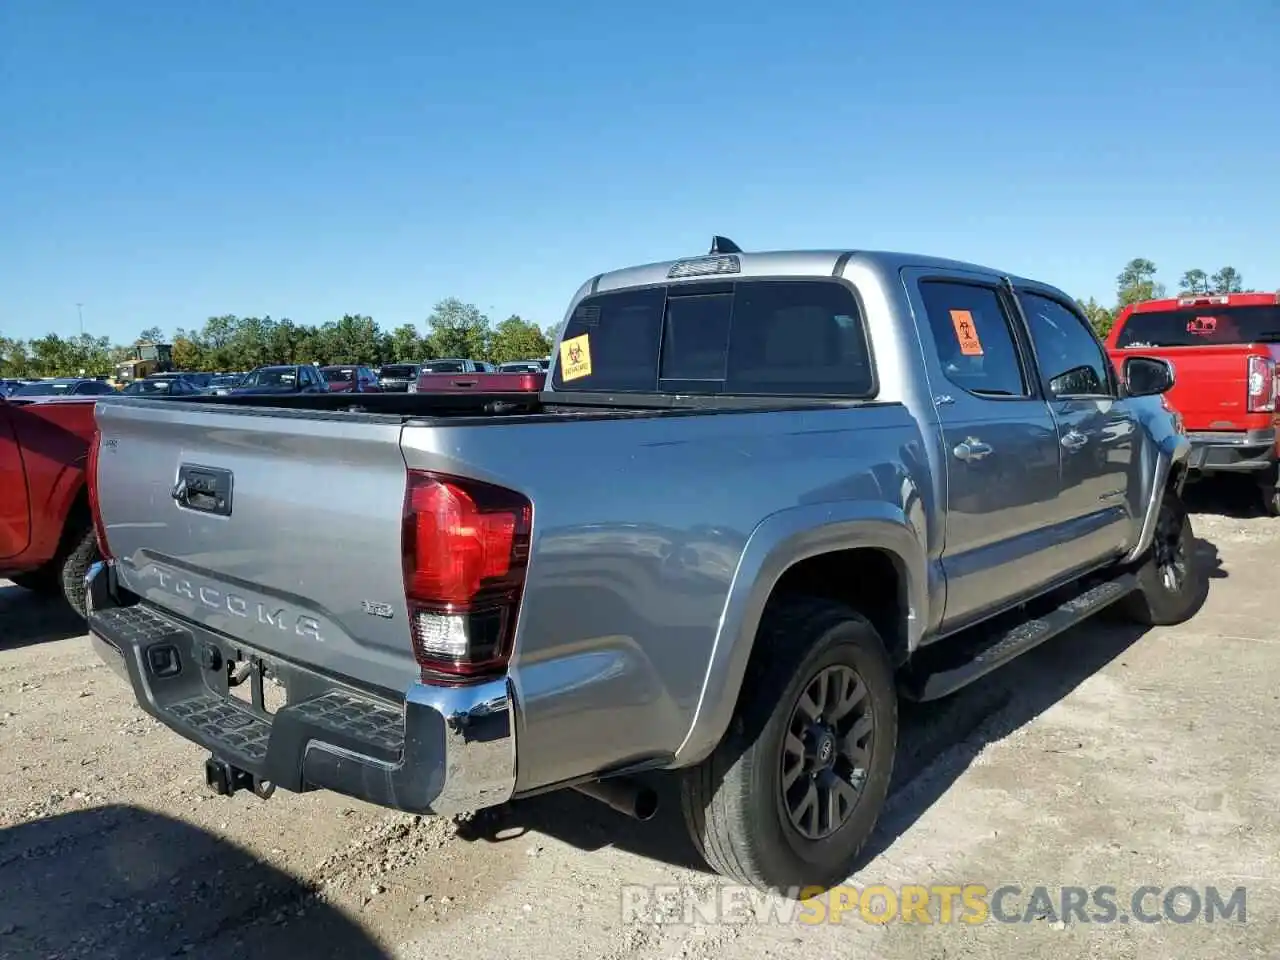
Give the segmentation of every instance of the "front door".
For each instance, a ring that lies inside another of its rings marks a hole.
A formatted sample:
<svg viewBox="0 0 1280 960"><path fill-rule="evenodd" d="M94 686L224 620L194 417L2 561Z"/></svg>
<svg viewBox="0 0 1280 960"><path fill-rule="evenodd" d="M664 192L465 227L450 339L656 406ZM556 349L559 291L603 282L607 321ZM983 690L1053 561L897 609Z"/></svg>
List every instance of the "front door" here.
<svg viewBox="0 0 1280 960"><path fill-rule="evenodd" d="M947 465L945 541L941 562L947 586L942 631L958 629L1020 595L1032 593L1055 578L1055 562L1050 551L1053 522L1046 516L1059 491L1059 449L1056 425L1041 394L1013 302L996 276L962 273L910 272L904 277L922 335Z"/></svg>
<svg viewBox="0 0 1280 960"><path fill-rule="evenodd" d="M1139 501L1138 422L1128 404L1120 399L1114 369L1085 318L1056 293L1027 285L1018 287L1017 296L1032 341L1046 397L1057 425L1061 456L1060 535L1062 555L1071 567L1082 569L1103 562L1124 548L1132 533L1132 505Z"/></svg>

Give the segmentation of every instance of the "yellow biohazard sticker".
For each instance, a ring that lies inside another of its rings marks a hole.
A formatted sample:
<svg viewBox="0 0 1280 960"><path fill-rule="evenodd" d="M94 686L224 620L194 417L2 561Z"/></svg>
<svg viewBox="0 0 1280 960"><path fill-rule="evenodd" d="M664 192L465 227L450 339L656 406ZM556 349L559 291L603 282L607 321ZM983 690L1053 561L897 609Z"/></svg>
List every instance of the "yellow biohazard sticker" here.
<svg viewBox="0 0 1280 960"><path fill-rule="evenodd" d="M970 310L951 310L950 315L962 355L969 356L982 356L984 352Z"/></svg>
<svg viewBox="0 0 1280 960"><path fill-rule="evenodd" d="M592 375L592 365L588 333L581 335L562 341L560 345L560 357L561 379L565 381L569 381Z"/></svg>

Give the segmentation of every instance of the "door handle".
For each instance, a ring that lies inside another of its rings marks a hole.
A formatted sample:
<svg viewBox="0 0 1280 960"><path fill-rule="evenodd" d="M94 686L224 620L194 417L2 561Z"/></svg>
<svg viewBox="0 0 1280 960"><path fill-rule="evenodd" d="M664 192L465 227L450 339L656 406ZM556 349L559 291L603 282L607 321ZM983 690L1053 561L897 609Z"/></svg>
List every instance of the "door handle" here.
<svg viewBox="0 0 1280 960"><path fill-rule="evenodd" d="M993 449L990 445L973 438L967 438L964 442L960 443L953 449L953 453L956 458L967 462L981 460L992 453Z"/></svg>
<svg viewBox="0 0 1280 960"><path fill-rule="evenodd" d="M1080 449L1088 443L1088 436L1073 430L1062 436L1061 443L1063 447L1071 451L1075 451Z"/></svg>

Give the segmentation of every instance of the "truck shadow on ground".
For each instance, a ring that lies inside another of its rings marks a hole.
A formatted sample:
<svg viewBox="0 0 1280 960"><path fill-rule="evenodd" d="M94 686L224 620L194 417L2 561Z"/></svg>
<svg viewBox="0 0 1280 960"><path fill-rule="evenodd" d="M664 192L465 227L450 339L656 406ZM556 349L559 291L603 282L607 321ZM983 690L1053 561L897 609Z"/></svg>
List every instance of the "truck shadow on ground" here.
<svg viewBox="0 0 1280 960"><path fill-rule="evenodd" d="M122 805L94 808L23 823L0 832L0 956L133 958L180 955L218 960L291 957L378 960L390 957L351 917L317 899L297 879L257 860L253 855L198 827L143 809Z"/></svg>
<svg viewBox="0 0 1280 960"><path fill-rule="evenodd" d="M85 623L69 606L61 595L46 596L29 591L12 584L0 582L0 649L15 649L34 644L55 641L85 634Z"/></svg>
<svg viewBox="0 0 1280 960"><path fill-rule="evenodd" d="M1121 621L1105 613L1047 642L950 697L927 704L901 704L899 746L890 796L876 831L859 860L858 867L890 848L955 782L986 747L1030 723L1104 667L1120 658L1147 630ZM678 789L673 776L659 775L651 780L662 801L652 821L636 823L581 795L568 790L526 799L486 812L459 828L463 838L496 842L517 838L532 830L589 852L610 846L650 859L700 872L709 871L685 833ZM1207 572L1210 582L1227 577L1215 545L1197 538L1196 562Z"/></svg>
<svg viewBox="0 0 1280 960"><path fill-rule="evenodd" d="M1266 516L1256 482L1252 477L1227 474L1193 483L1188 483L1184 489L1183 499L1193 516L1197 513L1240 519L1254 519Z"/></svg>

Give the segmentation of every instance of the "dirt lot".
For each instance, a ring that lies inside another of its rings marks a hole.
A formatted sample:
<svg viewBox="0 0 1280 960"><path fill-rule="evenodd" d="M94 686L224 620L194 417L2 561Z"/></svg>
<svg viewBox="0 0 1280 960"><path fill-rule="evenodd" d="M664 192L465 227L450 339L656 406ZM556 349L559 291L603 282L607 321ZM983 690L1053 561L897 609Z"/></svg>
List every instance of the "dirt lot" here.
<svg viewBox="0 0 1280 960"><path fill-rule="evenodd" d="M1191 624L1144 634L1100 621L1056 639L987 681L932 709L908 711L897 788L870 858L851 881L858 885L1013 884L1023 889L1003 910L1021 914L1034 886L1115 887L1122 912L1139 886L1247 889L1247 922L1082 923L1037 911L1024 923L868 924L852 909L837 925L731 915L716 923L637 922L623 917L621 884L682 885L714 905L714 881L694 859L671 803L649 824L636 824L571 793L515 804L499 816L461 824L392 814L332 795L215 798L202 787L203 753L144 717L64 613L0 582L0 958L280 957L529 958L990 957L1207 958L1273 956L1280 948L1280 833L1277 713L1280 709L1280 640L1272 600L1280 521L1223 514L1204 504L1194 520L1213 579L1208 605Z"/></svg>

